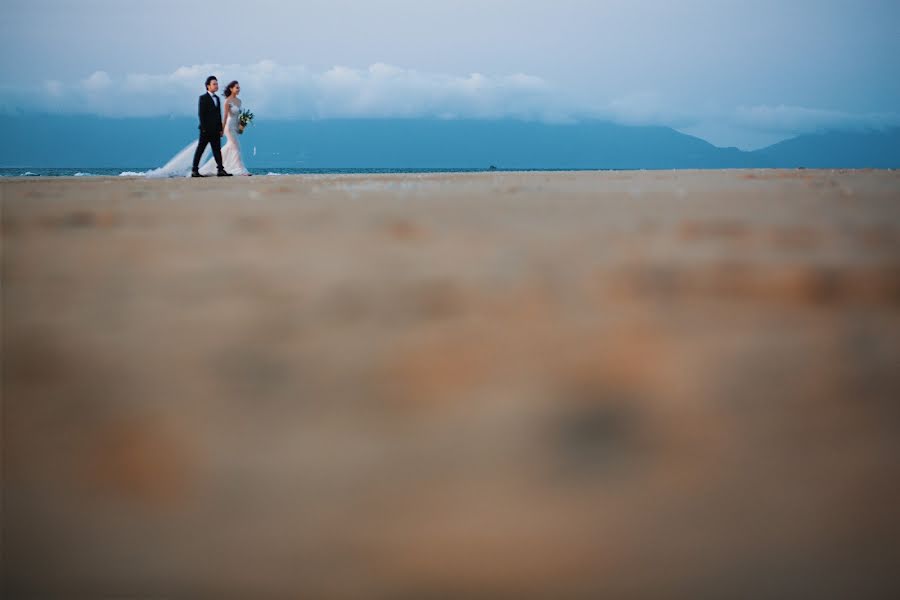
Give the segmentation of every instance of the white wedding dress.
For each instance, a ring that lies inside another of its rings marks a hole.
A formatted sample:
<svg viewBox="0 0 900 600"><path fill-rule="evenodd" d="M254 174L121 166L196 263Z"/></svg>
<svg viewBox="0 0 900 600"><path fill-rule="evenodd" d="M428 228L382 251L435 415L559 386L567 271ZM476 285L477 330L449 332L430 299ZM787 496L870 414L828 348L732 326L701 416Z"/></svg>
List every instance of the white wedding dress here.
<svg viewBox="0 0 900 600"><path fill-rule="evenodd" d="M229 115L226 123L225 132L226 142L221 150L223 166L226 172L236 175L250 175L243 162L238 131L241 102L239 98L233 98L229 105ZM197 147L198 141L193 141L171 159L162 167L146 172L145 176L151 178L184 177L190 176L194 154ZM203 175L216 175L217 167L208 145L201 159L201 166L198 171ZM204 162L203 159L209 154L210 158Z"/></svg>
<svg viewBox="0 0 900 600"><path fill-rule="evenodd" d="M241 102L240 98L234 98L228 105L229 114L226 124L225 130L226 144L221 148L223 166L225 171L233 175L249 175L249 171L245 168L242 158L238 130ZM199 172L203 175L216 175L217 167L214 157L210 157L208 161L200 167Z"/></svg>

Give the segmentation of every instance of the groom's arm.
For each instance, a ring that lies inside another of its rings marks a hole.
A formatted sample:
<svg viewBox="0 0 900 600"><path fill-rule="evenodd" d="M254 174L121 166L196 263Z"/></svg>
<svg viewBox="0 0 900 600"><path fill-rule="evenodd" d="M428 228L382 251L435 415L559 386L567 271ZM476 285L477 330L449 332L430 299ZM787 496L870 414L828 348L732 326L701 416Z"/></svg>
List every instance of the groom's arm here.
<svg viewBox="0 0 900 600"><path fill-rule="evenodd" d="M203 107L203 96L201 95L198 100L198 116L200 124L200 128L202 129L204 128Z"/></svg>

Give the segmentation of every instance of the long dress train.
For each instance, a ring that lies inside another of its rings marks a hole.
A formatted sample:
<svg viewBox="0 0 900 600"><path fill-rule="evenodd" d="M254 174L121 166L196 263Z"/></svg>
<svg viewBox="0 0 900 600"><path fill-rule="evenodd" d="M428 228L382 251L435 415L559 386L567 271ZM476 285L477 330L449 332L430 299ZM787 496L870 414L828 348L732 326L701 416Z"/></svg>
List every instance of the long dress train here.
<svg viewBox="0 0 900 600"><path fill-rule="evenodd" d="M240 100L235 98L230 105L230 112L225 131L226 143L222 148L223 165L226 171L235 175L250 175L242 160L238 129L238 121L240 110ZM149 178L190 177L193 157L198 143L195 139L180 151L162 167L148 171L144 175ZM215 175L217 171L215 161L211 156L211 151L208 146L201 160L202 167L200 169L201 174ZM211 157L204 162L206 156Z"/></svg>

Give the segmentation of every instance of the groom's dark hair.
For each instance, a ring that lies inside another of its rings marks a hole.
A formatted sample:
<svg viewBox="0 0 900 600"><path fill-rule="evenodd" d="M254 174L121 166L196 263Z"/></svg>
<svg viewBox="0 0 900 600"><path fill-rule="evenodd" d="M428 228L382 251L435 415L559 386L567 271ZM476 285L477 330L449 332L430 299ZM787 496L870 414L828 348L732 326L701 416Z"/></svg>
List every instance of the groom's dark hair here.
<svg viewBox="0 0 900 600"><path fill-rule="evenodd" d="M207 77L207 78L205 83L207 90L209 86L211 81L217 81L217 79L215 76L209 75L211 76Z"/></svg>

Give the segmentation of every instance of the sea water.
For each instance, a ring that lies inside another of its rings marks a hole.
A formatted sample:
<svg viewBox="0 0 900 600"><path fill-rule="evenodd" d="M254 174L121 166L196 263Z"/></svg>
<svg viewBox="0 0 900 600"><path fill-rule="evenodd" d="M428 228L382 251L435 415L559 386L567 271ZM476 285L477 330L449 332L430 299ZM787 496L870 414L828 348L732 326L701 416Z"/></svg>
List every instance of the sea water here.
<svg viewBox="0 0 900 600"><path fill-rule="evenodd" d="M252 168L248 170L254 175L270 176L283 175L326 174L392 174L457 173L471 173L495 171L508 171L504 169L470 168L310 168ZM88 167L72 168L45 168L31 167L13 168L5 167L0 169L0 177L97 177L122 176L143 177L151 168L145 167L129 167L107 168ZM560 171L564 169L515 169L515 171Z"/></svg>

